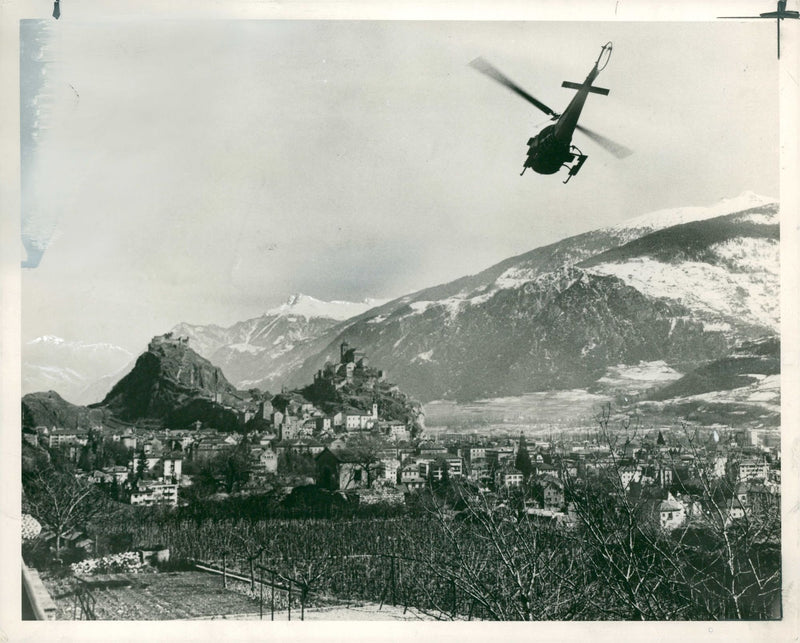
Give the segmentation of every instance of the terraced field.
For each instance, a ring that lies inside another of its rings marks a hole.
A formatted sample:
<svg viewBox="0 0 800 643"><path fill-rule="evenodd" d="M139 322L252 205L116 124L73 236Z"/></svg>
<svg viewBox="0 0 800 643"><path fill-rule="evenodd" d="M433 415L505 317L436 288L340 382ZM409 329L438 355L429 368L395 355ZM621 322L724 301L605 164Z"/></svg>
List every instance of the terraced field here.
<svg viewBox="0 0 800 643"><path fill-rule="evenodd" d="M221 578L201 572L168 572L164 573L114 574L93 576L89 587L96 600L94 611L98 620L163 620L205 618L227 615L258 614L259 600L250 598L243 593L233 589L234 584L229 583L229 589L224 589ZM44 581L58 608L58 619L72 620L74 606L73 581L43 577Z"/></svg>
<svg viewBox="0 0 800 643"><path fill-rule="evenodd" d="M169 572L165 573L108 574L89 577L90 590L96 600L94 609L97 620L255 620L260 618L258 594L254 598L248 597L249 584L228 580L228 590L223 587L221 577L202 572ZM360 601L343 604L330 604L318 600L304 611L304 620L347 620L366 621L389 620L430 620L436 617L398 606ZM80 617L80 608L75 611L74 580L44 576L43 579L58 608L57 618L62 621ZM273 620L282 621L289 620L290 614L287 609L285 595L278 598ZM268 596L269 592L265 589L263 620L270 620L272 616ZM294 605L291 612L291 620L300 620L299 605Z"/></svg>

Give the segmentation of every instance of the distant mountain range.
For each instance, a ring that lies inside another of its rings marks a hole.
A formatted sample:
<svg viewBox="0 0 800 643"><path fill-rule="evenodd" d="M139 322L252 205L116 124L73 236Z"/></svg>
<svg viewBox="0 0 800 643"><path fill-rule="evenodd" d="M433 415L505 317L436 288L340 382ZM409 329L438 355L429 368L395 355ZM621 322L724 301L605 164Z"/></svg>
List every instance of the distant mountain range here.
<svg viewBox="0 0 800 643"><path fill-rule="evenodd" d="M345 321L311 325L305 319L289 350L257 353L253 342L238 340L209 354L203 344L214 331L206 327L192 327L189 343L221 366L236 384L271 389L282 383L294 386L310 380L314 372L336 357L342 340L358 347L390 371L393 380L424 402L439 398L467 400L541 390L590 386L615 365L662 360L681 374L730 354L743 342L779 334L779 243L778 204L771 199L747 193L706 208L683 208L650 213L617 226L581 234L504 261L477 274L393 300Z"/></svg>
<svg viewBox="0 0 800 643"><path fill-rule="evenodd" d="M94 343L78 341L70 341L48 334L22 345L22 394L39 391L55 390L74 404L86 404L99 401L110 389L133 365L134 355L122 347L107 343Z"/></svg>
<svg viewBox="0 0 800 643"><path fill-rule="evenodd" d="M188 345L220 369L236 389L259 388L276 392L284 385L298 387L308 383L327 360L336 360L342 340L366 352L372 363L387 369L392 380L422 402L437 399L470 400L536 391L593 386L615 368L657 361L676 374L670 382L716 361L734 356L744 343L779 337L779 242L778 203L771 199L747 193L706 208L683 208L650 213L620 225L581 234L508 259L477 273L387 302L322 302L300 295L260 317L224 327L178 324L173 334L188 338Z"/></svg>

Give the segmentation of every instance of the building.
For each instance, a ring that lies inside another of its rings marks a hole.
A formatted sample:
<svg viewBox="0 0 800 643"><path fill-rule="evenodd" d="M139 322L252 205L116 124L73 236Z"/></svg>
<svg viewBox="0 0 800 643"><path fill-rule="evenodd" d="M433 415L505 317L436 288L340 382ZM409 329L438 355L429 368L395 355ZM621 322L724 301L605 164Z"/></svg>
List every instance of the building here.
<svg viewBox="0 0 800 643"><path fill-rule="evenodd" d="M496 471L494 479L496 488L505 487L510 487L521 486L523 483L523 473L513 468L503 468Z"/></svg>
<svg viewBox="0 0 800 643"><path fill-rule="evenodd" d="M140 481L131 493L130 505L150 506L160 504L164 505L177 506L178 502L178 484L152 481Z"/></svg>
<svg viewBox="0 0 800 643"><path fill-rule="evenodd" d="M76 429L54 428L49 430L45 428L43 434L43 440L48 448L59 448L63 446L71 446L76 445L83 446L87 444L89 435L88 431Z"/></svg>
<svg viewBox="0 0 800 643"><path fill-rule="evenodd" d="M379 463L377 459L371 461L347 449L332 450L325 447L316 457L317 473L317 483L320 487L331 490L344 490L368 487L378 474Z"/></svg>
<svg viewBox="0 0 800 643"><path fill-rule="evenodd" d="M729 459L727 463L727 473L730 479L736 481L747 481L756 479L767 480L769 475L769 468L765 457L751 457L738 460L734 459Z"/></svg>
<svg viewBox="0 0 800 643"><path fill-rule="evenodd" d="M182 475L182 458L178 457L171 456L162 458L163 466L163 476L165 480L171 480L177 483L180 482Z"/></svg>
<svg viewBox="0 0 800 643"><path fill-rule="evenodd" d="M481 458L470 461L468 469L468 479L476 482L490 477L490 470L488 461L484 458Z"/></svg>
<svg viewBox="0 0 800 643"><path fill-rule="evenodd" d="M373 413L367 413L358 409L348 408L343 413L343 417L344 427L347 432L371 429L377 420Z"/></svg>
<svg viewBox="0 0 800 643"><path fill-rule="evenodd" d="M659 503L659 523L662 529L668 530L672 530L682 526L686 521L686 514L684 505L677 501L670 492L668 493L667 498Z"/></svg>
<svg viewBox="0 0 800 643"><path fill-rule="evenodd" d="M619 466L618 473L621 484L624 489L628 489L631 483L638 483L641 481L642 473L642 469L640 466L632 465Z"/></svg>
<svg viewBox="0 0 800 643"><path fill-rule="evenodd" d="M467 461L471 463L472 462L479 459L486 459L486 447L479 445L473 445L463 449L463 454Z"/></svg>
<svg viewBox="0 0 800 643"><path fill-rule="evenodd" d="M556 478L548 476L543 483L543 500L545 508L555 508L562 507L565 502L564 487L560 480Z"/></svg>
<svg viewBox="0 0 800 643"><path fill-rule="evenodd" d="M267 473L277 473L278 457L275 451L269 448L267 448L261 452L258 458L258 466Z"/></svg>

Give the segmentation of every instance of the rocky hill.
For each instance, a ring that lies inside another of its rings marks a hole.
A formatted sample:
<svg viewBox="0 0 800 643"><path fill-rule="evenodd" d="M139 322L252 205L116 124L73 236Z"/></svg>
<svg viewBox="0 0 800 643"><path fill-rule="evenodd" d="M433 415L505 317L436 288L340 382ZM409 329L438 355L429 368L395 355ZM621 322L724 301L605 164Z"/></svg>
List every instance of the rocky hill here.
<svg viewBox="0 0 800 643"><path fill-rule="evenodd" d="M40 426L72 429L78 427L84 428L96 426L114 425L114 420L108 412L102 409L90 409L84 406L75 405L65 400L55 391L29 393L22 397L22 429L34 429Z"/></svg>
<svg viewBox="0 0 800 643"><path fill-rule="evenodd" d="M188 406L195 408L201 413L207 413L214 406L229 406L236 407L242 404L242 395L227 380L221 370L191 349L185 339L169 333L151 340L147 351L138 358L132 371L117 382L102 402L94 407L105 409L117 417L128 421L140 419L164 419ZM191 419L186 417L180 416L188 423Z"/></svg>

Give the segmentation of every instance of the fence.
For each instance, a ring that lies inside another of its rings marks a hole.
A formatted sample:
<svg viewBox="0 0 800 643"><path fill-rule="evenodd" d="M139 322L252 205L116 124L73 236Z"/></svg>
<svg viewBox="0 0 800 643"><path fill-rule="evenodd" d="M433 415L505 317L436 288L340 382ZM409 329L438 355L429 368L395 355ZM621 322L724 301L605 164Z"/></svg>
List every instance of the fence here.
<svg viewBox="0 0 800 643"><path fill-rule="evenodd" d="M259 615L262 620L268 611L270 619L274 621L276 611L286 610L288 619L292 619L292 609L304 620L307 607L358 600L377 603L379 611L386 604L403 607L403 615L411 608L437 620L467 620L486 618L478 601L459 590L455 575L432 570L428 561L398 554L379 553L342 555L301 560L265 559L262 552L254 556L236 556L224 551L220 558L213 561L195 561L195 567L200 570L221 575L223 586L228 587L230 581L249 583L252 593L258 584Z"/></svg>
<svg viewBox="0 0 800 643"><path fill-rule="evenodd" d="M75 587L73 591L73 612L72 616L73 620L96 620L95 608L96 600L87 583L81 579L75 578Z"/></svg>

